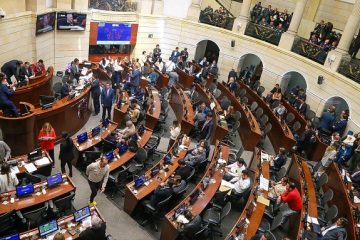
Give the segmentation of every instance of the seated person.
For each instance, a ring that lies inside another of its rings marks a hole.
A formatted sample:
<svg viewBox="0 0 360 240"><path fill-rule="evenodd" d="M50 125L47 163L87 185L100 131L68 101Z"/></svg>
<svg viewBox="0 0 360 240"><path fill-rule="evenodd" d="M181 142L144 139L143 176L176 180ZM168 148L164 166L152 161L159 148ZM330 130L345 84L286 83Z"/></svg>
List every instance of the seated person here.
<svg viewBox="0 0 360 240"><path fill-rule="evenodd" d="M234 119L233 117L234 111L234 107L230 105L228 108L223 111L223 114L228 124L229 123L234 123Z"/></svg>
<svg viewBox="0 0 360 240"><path fill-rule="evenodd" d="M336 222L330 226L324 227L321 230L321 236L320 236L316 239L321 240L345 240L347 239L347 235L346 226L348 224L348 220L346 218L342 217L340 218L338 218Z"/></svg>
<svg viewBox="0 0 360 240"><path fill-rule="evenodd" d="M195 216L192 214L190 210L186 210L184 214L183 214L186 219L189 222L181 224L180 227L179 232L180 230L180 235L182 235L189 239L193 238L198 231L202 228L202 220L200 215L199 214Z"/></svg>
<svg viewBox="0 0 360 240"><path fill-rule="evenodd" d="M126 123L126 127L123 129L118 131L118 142L120 142L122 140L128 139L130 137L135 134L136 134L136 130L135 126L132 121L128 120Z"/></svg>
<svg viewBox="0 0 360 240"><path fill-rule="evenodd" d="M265 102L270 104L272 100L272 95L274 95L270 92L268 93L267 94L264 98L264 100Z"/></svg>
<svg viewBox="0 0 360 240"><path fill-rule="evenodd" d="M87 228L79 234L79 240L98 240L105 239L106 237L106 224L96 215L92 215L91 218L91 227Z"/></svg>
<svg viewBox="0 0 360 240"><path fill-rule="evenodd" d="M279 154L276 156L274 157L273 155L270 159L270 169L273 171L277 171L281 169L281 167L285 165L287 159L286 152L285 148L280 147L279 150Z"/></svg>
<svg viewBox="0 0 360 240"><path fill-rule="evenodd" d="M279 91L279 89L281 93L281 89L279 84L275 84L274 88L270 91L272 94L273 94Z"/></svg>
<svg viewBox="0 0 360 240"><path fill-rule="evenodd" d="M241 178L238 178L236 182L233 184L224 180L223 179L221 185L229 187L232 189L231 193L232 195L238 197L236 198L241 198L243 193L248 189L250 188L251 182L249 175L249 170L246 169L242 171Z"/></svg>
<svg viewBox="0 0 360 240"><path fill-rule="evenodd" d="M149 204L153 207L155 207L157 204L158 203L164 200L173 194L174 192L173 188L174 182L173 178L169 178L165 183L163 182L161 182L159 186L155 189L153 194L151 195L149 200L145 200L143 203L144 207L145 206L148 204Z"/></svg>
<svg viewBox="0 0 360 240"><path fill-rule="evenodd" d="M105 139L110 142L115 146L117 145L117 142L118 140L116 131L112 131Z"/></svg>
<svg viewBox="0 0 360 240"><path fill-rule="evenodd" d="M227 86L231 92L235 92L235 91L238 87L238 85L235 81L234 77L230 77L228 82L227 85Z"/></svg>
<svg viewBox="0 0 360 240"><path fill-rule="evenodd" d="M15 117L19 116L19 114L15 105L9 98L13 95L15 94L15 89L16 91L15 84L17 83L15 83L11 85L7 82L7 78L5 74L1 73L0 74L0 82L1 80L0 87L0 109L5 113L3 114L9 115Z"/></svg>
<svg viewBox="0 0 360 240"><path fill-rule="evenodd" d="M23 86L27 84L29 80L29 79L32 75L32 71L30 67L30 63L29 62L25 62L23 66L20 67L18 78L19 79L18 86Z"/></svg>
<svg viewBox="0 0 360 240"><path fill-rule="evenodd" d="M192 167L187 164L186 163L184 159L179 159L181 160L178 160L179 167L176 169L175 174L175 175L179 175L182 179L187 179L190 175L193 169Z"/></svg>
<svg viewBox="0 0 360 240"><path fill-rule="evenodd" d="M65 240L65 237L62 233L58 232L54 235L53 240Z"/></svg>
<svg viewBox="0 0 360 240"><path fill-rule="evenodd" d="M305 115L305 114L307 110L307 105L304 101L304 100L298 97L295 103L295 106L294 106L297 111L301 114Z"/></svg>
<svg viewBox="0 0 360 240"><path fill-rule="evenodd" d="M139 105L137 100L136 99L132 99L131 102L131 109L129 111L129 115L130 119L132 122L132 123L136 124L138 121L139 115L140 117L140 109L141 109Z"/></svg>
<svg viewBox="0 0 360 240"><path fill-rule="evenodd" d="M205 145L205 141L200 141L199 146L198 146L194 149L188 152L184 159L184 160L189 166L194 167L206 159L206 152Z"/></svg>
<svg viewBox="0 0 360 240"><path fill-rule="evenodd" d="M284 217L283 222L284 223L290 215L296 214L300 212L302 208L303 204L302 197L299 192L294 183L290 182L288 182L286 187L286 191L278 197L277 202L278 203L287 203L288 208L282 211L283 217Z"/></svg>
<svg viewBox="0 0 360 240"><path fill-rule="evenodd" d="M357 186L360 186L360 162L357 166L357 169L354 171L353 172L350 176L350 178L353 184Z"/></svg>
<svg viewBox="0 0 360 240"><path fill-rule="evenodd" d="M194 116L194 124L196 127L200 125L199 124L204 122L206 118L207 113L211 110L206 106L205 102L201 102L199 106L196 108Z"/></svg>
<svg viewBox="0 0 360 240"><path fill-rule="evenodd" d="M0 140L0 164L9 160L11 156L11 150L9 146L4 141Z"/></svg>
<svg viewBox="0 0 360 240"><path fill-rule="evenodd" d="M271 182L271 186L269 190L268 197L274 199L276 199L286 191L286 187L289 180L288 181L288 176L287 178L286 176L282 178L280 182Z"/></svg>
<svg viewBox="0 0 360 240"><path fill-rule="evenodd" d="M213 116L212 112L208 112L206 116L206 119L203 125L202 126L200 133L200 139L204 140L209 141L213 132L214 126Z"/></svg>
<svg viewBox="0 0 360 240"><path fill-rule="evenodd" d="M227 181L232 181L230 180L236 181L241 177L242 171L246 169L246 164L244 160L245 159L240 158L234 163L230 164L225 167L225 174L223 178L223 179Z"/></svg>
<svg viewBox="0 0 360 240"><path fill-rule="evenodd" d="M61 98L63 98L69 95L71 91L71 87L72 81L69 79L65 79L67 80L63 82L61 89Z"/></svg>
<svg viewBox="0 0 360 240"><path fill-rule="evenodd" d="M174 183L172 187L173 189L174 194L177 194L182 191L187 187L187 184L185 180L180 177L182 176L176 175L172 178L174 179Z"/></svg>
<svg viewBox="0 0 360 240"><path fill-rule="evenodd" d="M274 111L277 116L281 118L287 113L287 109L285 107L281 102L278 107L274 108Z"/></svg>

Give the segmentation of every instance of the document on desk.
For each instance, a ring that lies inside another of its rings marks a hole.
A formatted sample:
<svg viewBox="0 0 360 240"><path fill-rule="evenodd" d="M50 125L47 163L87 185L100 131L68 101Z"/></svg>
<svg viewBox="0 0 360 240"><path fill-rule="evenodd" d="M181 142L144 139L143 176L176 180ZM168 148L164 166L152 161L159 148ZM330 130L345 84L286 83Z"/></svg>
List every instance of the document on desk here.
<svg viewBox="0 0 360 240"><path fill-rule="evenodd" d="M81 75L86 75L88 71L88 68L84 67L83 66L81 73Z"/></svg>
<svg viewBox="0 0 360 240"><path fill-rule="evenodd" d="M261 195L259 197L258 195L257 202L264 204L265 206L269 206L270 204L270 200L266 198Z"/></svg>
<svg viewBox="0 0 360 240"><path fill-rule="evenodd" d="M44 157L40 159L35 161L35 165L38 166L43 166L49 164L50 164L50 160L46 157Z"/></svg>
<svg viewBox="0 0 360 240"><path fill-rule="evenodd" d="M261 161L263 162L264 161L268 161L269 159L269 154L267 154L263 152L261 152Z"/></svg>
<svg viewBox="0 0 360 240"><path fill-rule="evenodd" d="M360 203L360 199L356 196L354 196L354 203L356 204Z"/></svg>
<svg viewBox="0 0 360 240"><path fill-rule="evenodd" d="M27 163L29 164L25 164L24 166L27 172L31 173L36 171L37 169L33 163Z"/></svg>
<svg viewBox="0 0 360 240"><path fill-rule="evenodd" d="M269 189L269 180L265 178L262 176L260 176L260 189L262 189L266 191L270 190Z"/></svg>
<svg viewBox="0 0 360 240"><path fill-rule="evenodd" d="M222 187L223 186L225 186L231 189L235 188L234 187L234 184L231 183L227 181L223 180L221 182Z"/></svg>
<svg viewBox="0 0 360 240"><path fill-rule="evenodd" d="M20 173L19 168L16 166L12 166L11 168L11 172L15 174L16 174Z"/></svg>

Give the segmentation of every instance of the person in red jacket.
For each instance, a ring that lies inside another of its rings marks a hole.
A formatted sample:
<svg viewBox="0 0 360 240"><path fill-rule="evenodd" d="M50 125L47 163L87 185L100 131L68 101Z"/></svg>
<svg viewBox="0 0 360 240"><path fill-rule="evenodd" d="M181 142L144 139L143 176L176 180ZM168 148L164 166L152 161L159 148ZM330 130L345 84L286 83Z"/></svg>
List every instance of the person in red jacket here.
<svg viewBox="0 0 360 240"><path fill-rule="evenodd" d="M56 139L56 135L55 131L51 125L51 124L47 122L43 124L42 128L39 133L38 138L38 139L40 142L41 149L47 152L52 160L52 165L54 166L55 159L54 156L54 147Z"/></svg>
<svg viewBox="0 0 360 240"><path fill-rule="evenodd" d="M288 207L287 209L283 210L282 209L283 218L284 216L283 222L285 222L289 216L300 212L302 208L303 204L302 197L298 190L293 182L289 182L286 187L286 191L278 197L278 203L282 202L283 203L287 203Z"/></svg>

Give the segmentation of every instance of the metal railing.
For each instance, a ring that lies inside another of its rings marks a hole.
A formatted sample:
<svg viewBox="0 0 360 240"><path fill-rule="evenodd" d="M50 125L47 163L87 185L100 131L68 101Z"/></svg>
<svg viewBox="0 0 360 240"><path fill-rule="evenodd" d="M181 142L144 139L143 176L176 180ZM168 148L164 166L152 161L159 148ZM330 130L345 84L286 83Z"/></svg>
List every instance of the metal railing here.
<svg viewBox="0 0 360 240"><path fill-rule="evenodd" d="M245 32L245 35L253 37L267 42L276 45L278 45L280 41L283 31L275 28L271 28L266 26L264 26L250 22L248 22Z"/></svg>
<svg viewBox="0 0 360 240"><path fill-rule="evenodd" d="M353 80L358 83L360 83L360 60L356 59L343 59L340 64L338 71L341 74Z"/></svg>
<svg viewBox="0 0 360 240"><path fill-rule="evenodd" d="M235 18L234 17L226 16L219 14L218 14L211 12L205 12L203 9L200 14L199 22L219 27L224 28L230 30L232 30Z"/></svg>
<svg viewBox="0 0 360 240"><path fill-rule="evenodd" d="M328 52L323 49L322 47L315 44L309 42L308 40L297 37L294 42L291 51L301 55L307 58L319 63L323 65L324 64L327 57Z"/></svg>
<svg viewBox="0 0 360 240"><path fill-rule="evenodd" d="M126 12L137 12L138 2L135 0L89 0L89 9L95 9L111 11Z"/></svg>

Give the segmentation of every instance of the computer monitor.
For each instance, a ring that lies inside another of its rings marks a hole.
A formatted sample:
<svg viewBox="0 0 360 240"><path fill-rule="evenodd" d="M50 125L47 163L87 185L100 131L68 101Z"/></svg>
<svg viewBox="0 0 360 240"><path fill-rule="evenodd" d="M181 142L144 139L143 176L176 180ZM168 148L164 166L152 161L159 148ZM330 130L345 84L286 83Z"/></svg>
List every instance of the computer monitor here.
<svg viewBox="0 0 360 240"><path fill-rule="evenodd" d="M56 232L58 229L58 225L56 220L53 220L44 224L41 225L40 224L38 228L40 237L45 237L50 234Z"/></svg>
<svg viewBox="0 0 360 240"><path fill-rule="evenodd" d="M51 176L47 177L47 183L49 188L55 187L59 185L63 182L62 174L60 173L56 173L58 174L55 174Z"/></svg>
<svg viewBox="0 0 360 240"><path fill-rule="evenodd" d="M101 130L101 129L99 126L92 129L92 137L94 137L100 134Z"/></svg>
<svg viewBox="0 0 360 240"><path fill-rule="evenodd" d="M114 155L112 151L108 152L105 154L106 160L107 158L109 162L113 160L114 159Z"/></svg>
<svg viewBox="0 0 360 240"><path fill-rule="evenodd" d="M90 209L87 205L87 207L82 208L73 213L74 217L74 220L75 222L79 222L88 217L91 215Z"/></svg>
<svg viewBox="0 0 360 240"><path fill-rule="evenodd" d="M158 164L152 168L151 171L151 177L153 177L157 175L160 171L160 165Z"/></svg>
<svg viewBox="0 0 360 240"><path fill-rule="evenodd" d="M105 128L107 128L110 122L108 118L107 118L103 121L102 126Z"/></svg>
<svg viewBox="0 0 360 240"><path fill-rule="evenodd" d="M87 132L83 132L85 133L82 133L77 136L77 140L79 144L81 144L87 141L88 140L88 136Z"/></svg>
<svg viewBox="0 0 360 240"><path fill-rule="evenodd" d="M4 236L6 237L1 237L0 240L20 240L19 234L11 234L13 235Z"/></svg>
<svg viewBox="0 0 360 240"><path fill-rule="evenodd" d="M54 103L55 101L55 97L53 96L40 95L39 97L40 99L40 106L43 108L47 108L51 107Z"/></svg>
<svg viewBox="0 0 360 240"><path fill-rule="evenodd" d="M172 159L172 155L168 153L168 155L167 153L165 157L164 158L164 164L169 164L170 163Z"/></svg>
<svg viewBox="0 0 360 240"><path fill-rule="evenodd" d="M24 185L16 187L16 196L20 198L23 197L25 197L30 195L34 192L34 188L33 184L26 184L28 185Z"/></svg>
<svg viewBox="0 0 360 240"><path fill-rule="evenodd" d="M42 152L40 148L38 148L33 151L29 153L28 154L28 160L31 161L35 161L41 158L42 158Z"/></svg>
<svg viewBox="0 0 360 240"><path fill-rule="evenodd" d="M135 182L134 187L137 188L142 187L140 186L144 185L145 181L145 177L143 176L139 176L135 178Z"/></svg>

